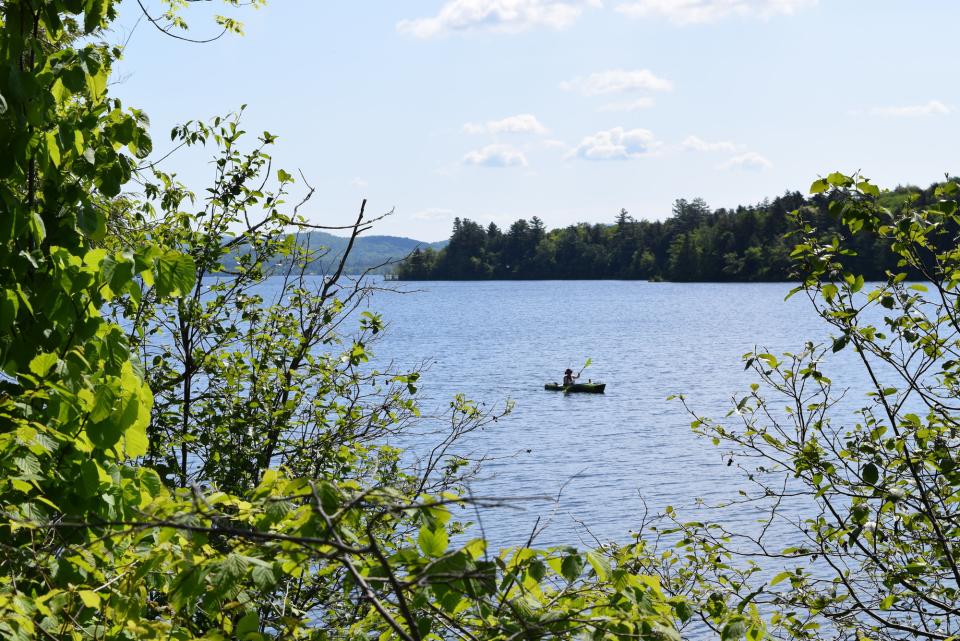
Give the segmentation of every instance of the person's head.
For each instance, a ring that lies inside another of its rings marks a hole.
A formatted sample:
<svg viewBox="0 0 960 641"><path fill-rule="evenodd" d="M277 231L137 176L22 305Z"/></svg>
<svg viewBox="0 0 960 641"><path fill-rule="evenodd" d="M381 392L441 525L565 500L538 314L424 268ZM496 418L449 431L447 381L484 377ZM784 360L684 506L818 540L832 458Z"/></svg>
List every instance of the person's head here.
<svg viewBox="0 0 960 641"><path fill-rule="evenodd" d="M569 369L569 368L565 370L565 374L568 375L573 374L572 369Z"/></svg>

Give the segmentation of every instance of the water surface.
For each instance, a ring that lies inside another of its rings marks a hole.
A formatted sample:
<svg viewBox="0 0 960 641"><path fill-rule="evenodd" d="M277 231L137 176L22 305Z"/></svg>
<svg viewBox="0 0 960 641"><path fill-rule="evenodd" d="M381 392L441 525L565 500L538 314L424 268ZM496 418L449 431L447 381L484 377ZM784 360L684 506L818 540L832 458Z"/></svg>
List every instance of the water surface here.
<svg viewBox="0 0 960 641"><path fill-rule="evenodd" d="M528 281L520 282L437 282L401 284L410 294L376 294L369 305L390 323L386 336L375 348L378 361L410 367L428 358L434 361L422 378L423 405L441 409L459 391L492 407L510 398L517 404L512 415L468 437L458 446L461 452L488 459L472 488L476 495L501 497L558 496L559 501L516 501L517 509L497 509L483 514L485 533L498 545L523 544L538 517L551 523L538 543L592 543L581 522L599 539L624 540L639 524L645 508L655 512L671 505L693 518L697 498L713 503L734 497L743 484L742 472L728 466L712 443L694 434L681 404L665 398L682 392L698 412L720 419L730 410L732 396L744 394L755 379L743 366L742 355L758 346L769 352L800 351L807 339L826 340L830 332L801 295L784 302L789 284L686 284L625 281ZM560 380L566 366L578 370L589 357L593 361L581 377L607 382L605 395L566 395L544 391L543 383ZM845 352L831 359L824 369L835 381L863 381L852 355ZM757 513L742 509L728 511L723 518L734 528L754 529ZM401 439L398 443L424 453L436 438Z"/></svg>

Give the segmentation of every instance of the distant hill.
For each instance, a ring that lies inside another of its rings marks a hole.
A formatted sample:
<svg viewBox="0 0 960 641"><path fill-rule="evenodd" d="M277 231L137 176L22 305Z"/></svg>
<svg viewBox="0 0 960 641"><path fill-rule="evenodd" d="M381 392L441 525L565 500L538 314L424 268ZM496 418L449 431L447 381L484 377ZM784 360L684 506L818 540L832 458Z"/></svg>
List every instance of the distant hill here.
<svg viewBox="0 0 960 641"><path fill-rule="evenodd" d="M438 250L446 246L448 241L430 243L409 238L381 235L365 236L361 235L357 239L346 264L345 271L350 274L358 274L385 263L401 261L418 247L422 250L431 249ZM317 261L308 269L308 273L318 274L328 272L335 267L346 248L349 239L324 232L315 231L301 235L301 243L313 249L325 247L331 250L323 259ZM394 271L393 264L375 269L372 273L382 274Z"/></svg>

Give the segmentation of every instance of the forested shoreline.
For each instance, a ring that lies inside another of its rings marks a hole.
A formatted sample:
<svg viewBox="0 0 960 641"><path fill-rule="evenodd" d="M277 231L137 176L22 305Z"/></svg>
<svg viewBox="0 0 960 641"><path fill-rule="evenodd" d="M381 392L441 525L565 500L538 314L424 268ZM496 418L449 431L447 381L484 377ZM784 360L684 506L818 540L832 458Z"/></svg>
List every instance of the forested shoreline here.
<svg viewBox="0 0 960 641"><path fill-rule="evenodd" d="M703 199L675 200L670 217L662 221L636 220L625 210L620 210L612 224L582 223L548 231L540 218L520 219L504 230L492 223L485 228L472 220L456 218L448 245L441 249L416 249L396 270L401 280L496 280L593 279L660 280L683 282L766 282L791 280L794 235L805 223L828 235L851 236L830 212L832 197L821 193L806 197L799 192L789 192L752 206L712 210ZM848 239L857 256L846 256L848 266L870 280L884 279L886 271L898 267L889 247L874 236L863 234ZM909 203L920 207L933 200L936 184L924 189L912 186L900 187L877 195L878 204L892 211Z"/></svg>

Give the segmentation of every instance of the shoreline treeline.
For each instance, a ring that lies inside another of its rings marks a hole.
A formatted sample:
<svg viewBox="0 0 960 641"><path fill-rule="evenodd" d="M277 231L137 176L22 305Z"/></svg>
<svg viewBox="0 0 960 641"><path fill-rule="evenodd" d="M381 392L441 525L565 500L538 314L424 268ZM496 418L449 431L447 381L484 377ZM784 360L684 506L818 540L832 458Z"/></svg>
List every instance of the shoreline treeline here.
<svg viewBox="0 0 960 641"><path fill-rule="evenodd" d="M670 217L663 221L636 220L622 208L613 224L581 223L548 231L540 218L518 220L505 230L492 223L485 228L472 220L456 218L448 245L442 249L417 249L395 270L401 280L496 280L587 279L662 280L684 282L762 282L791 280L791 256L798 224L793 212L800 211L804 222L822 231L825 236L838 235L850 241L857 255L846 257L850 268L872 280L883 278L897 263L889 248L872 236L858 235L851 237L830 213L831 196L819 194L807 198L799 192L790 192L752 206L712 210L703 199L675 200ZM919 207L933 199L935 184L926 189L912 186L902 187L881 194L880 204L894 211L909 203Z"/></svg>

